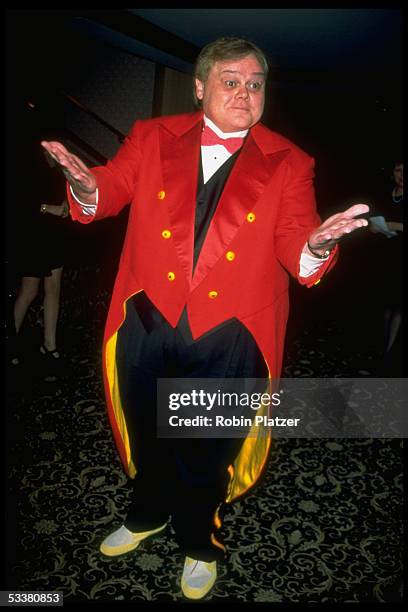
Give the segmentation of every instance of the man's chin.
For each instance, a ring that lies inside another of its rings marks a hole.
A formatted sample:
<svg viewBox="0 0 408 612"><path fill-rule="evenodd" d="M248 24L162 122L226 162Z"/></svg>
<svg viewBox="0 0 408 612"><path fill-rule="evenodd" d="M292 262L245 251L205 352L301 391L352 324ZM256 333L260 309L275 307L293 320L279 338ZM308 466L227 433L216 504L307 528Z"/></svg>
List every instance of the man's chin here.
<svg viewBox="0 0 408 612"><path fill-rule="evenodd" d="M251 117L247 115L248 116L236 117L232 118L230 123L231 129L228 131L241 131L246 130L253 126L254 122Z"/></svg>
<svg viewBox="0 0 408 612"><path fill-rule="evenodd" d="M241 109L232 109L231 116L231 124L238 126L235 130L243 130L248 129L257 123L260 119L255 119L253 115L249 110Z"/></svg>

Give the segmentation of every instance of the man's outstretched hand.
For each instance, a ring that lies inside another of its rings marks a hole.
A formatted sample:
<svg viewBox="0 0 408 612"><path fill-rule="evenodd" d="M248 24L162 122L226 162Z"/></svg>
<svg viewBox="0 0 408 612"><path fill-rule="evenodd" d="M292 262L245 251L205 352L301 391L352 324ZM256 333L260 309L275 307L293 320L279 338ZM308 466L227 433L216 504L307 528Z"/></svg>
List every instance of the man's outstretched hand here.
<svg viewBox="0 0 408 612"><path fill-rule="evenodd" d="M71 153L59 142L52 142L42 141L41 145L48 153L60 166L67 180L70 184L77 197L86 204L96 204L96 194L97 184L94 176L83 162L78 157Z"/></svg>
<svg viewBox="0 0 408 612"><path fill-rule="evenodd" d="M332 248L343 236L349 234L357 229L368 225L368 221L363 218L354 218L369 211L369 206L365 204L354 204L345 211L332 215L310 234L308 241L308 245L311 250L319 255L323 255L327 250Z"/></svg>

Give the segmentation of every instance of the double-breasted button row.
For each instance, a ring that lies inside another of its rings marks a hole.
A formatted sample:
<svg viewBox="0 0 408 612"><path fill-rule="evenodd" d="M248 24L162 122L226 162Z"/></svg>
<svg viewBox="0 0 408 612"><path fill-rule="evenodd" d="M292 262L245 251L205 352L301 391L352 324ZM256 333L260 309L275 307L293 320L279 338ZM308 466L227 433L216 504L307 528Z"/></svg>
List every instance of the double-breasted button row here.
<svg viewBox="0 0 408 612"><path fill-rule="evenodd" d="M209 290L208 295L209 299L213 299L217 298L218 294L218 292L214 290L210 291ZM175 274L175 273L170 271L170 272L167 273L167 277L170 282L174 281L176 277Z"/></svg>
<svg viewBox="0 0 408 612"><path fill-rule="evenodd" d="M228 251L225 255L225 259L226 257L227 261L231 262L235 259L236 255L234 251ZM213 290L208 292L208 296L210 299L214 299L218 297L218 292L215 290Z"/></svg>

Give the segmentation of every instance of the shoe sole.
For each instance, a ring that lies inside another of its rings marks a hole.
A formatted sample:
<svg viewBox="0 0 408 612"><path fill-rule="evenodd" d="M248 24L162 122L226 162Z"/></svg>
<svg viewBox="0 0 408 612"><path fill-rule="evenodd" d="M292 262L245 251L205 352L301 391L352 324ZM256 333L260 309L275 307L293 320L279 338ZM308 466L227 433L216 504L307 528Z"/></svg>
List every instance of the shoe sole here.
<svg viewBox="0 0 408 612"><path fill-rule="evenodd" d="M182 580L181 584L181 588L184 595L186 597L189 599L200 599L209 593L216 581L217 575L216 573L211 580L206 586L199 589L195 589L189 586Z"/></svg>
<svg viewBox="0 0 408 612"><path fill-rule="evenodd" d="M136 549L142 541L160 532L166 528L167 524L166 524L156 529L147 532L142 536L139 534L132 534L135 538L133 542L119 546L113 546L105 545L103 541L100 547L100 552L106 556L111 557L121 555Z"/></svg>

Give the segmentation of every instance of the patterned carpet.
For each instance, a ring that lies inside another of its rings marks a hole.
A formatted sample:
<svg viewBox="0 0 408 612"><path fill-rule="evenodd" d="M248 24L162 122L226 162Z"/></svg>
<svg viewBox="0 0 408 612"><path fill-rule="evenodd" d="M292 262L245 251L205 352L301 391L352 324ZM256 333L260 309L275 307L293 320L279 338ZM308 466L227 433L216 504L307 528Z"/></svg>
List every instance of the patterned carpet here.
<svg viewBox="0 0 408 612"><path fill-rule="evenodd" d="M107 602L184 602L178 583L184 560L170 527L132 553L113 559L101 556L98 545L108 533L122 524L131 491L115 450L106 417L101 378L101 335L108 297L107 290L99 290L91 301L66 300L61 313L60 337L65 359L64 375L55 382L43 382L43 372L32 369L34 350L28 355L25 373L10 372L6 405L7 423L7 589L60 591L67 604ZM400 602L402 595L402 441L383 439L282 439L275 441L264 477L253 492L227 509L223 530L229 556L219 568L219 579L206 599L211 603L260 602L303 603ZM316 322L309 319L302 333L295 327L289 335L284 376L368 376L377 356L370 346L357 349L347 344L341 322L328 320ZM26 339L34 347L38 333L34 318Z"/></svg>

